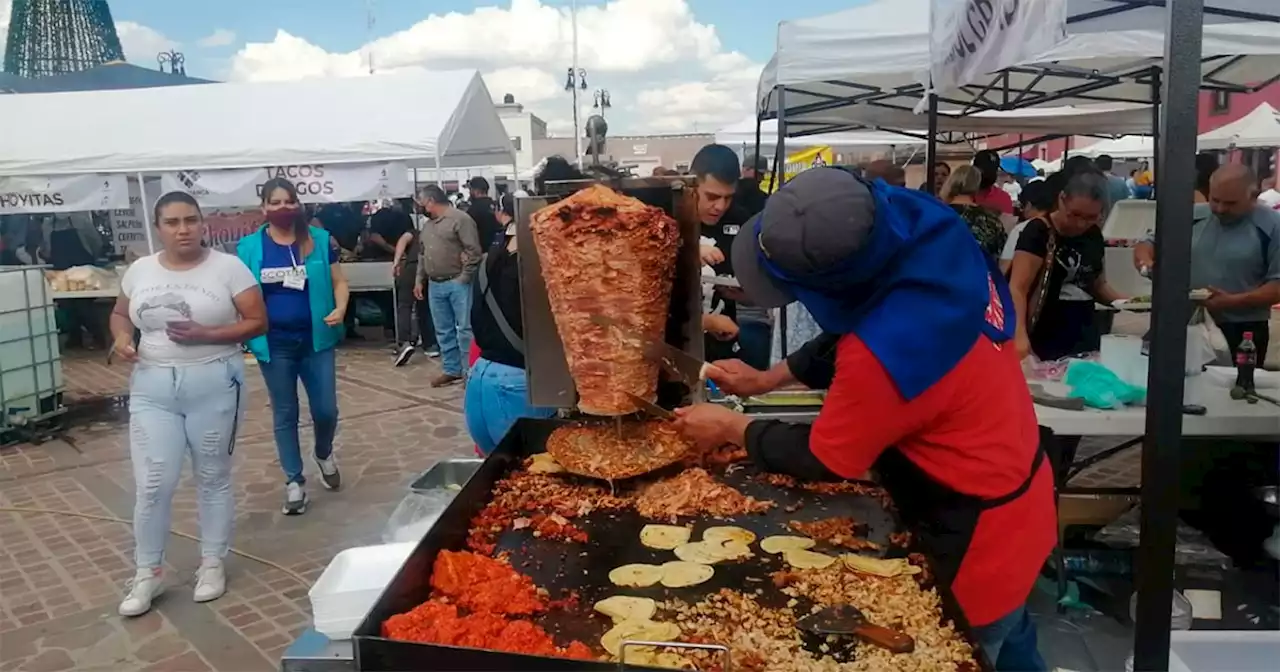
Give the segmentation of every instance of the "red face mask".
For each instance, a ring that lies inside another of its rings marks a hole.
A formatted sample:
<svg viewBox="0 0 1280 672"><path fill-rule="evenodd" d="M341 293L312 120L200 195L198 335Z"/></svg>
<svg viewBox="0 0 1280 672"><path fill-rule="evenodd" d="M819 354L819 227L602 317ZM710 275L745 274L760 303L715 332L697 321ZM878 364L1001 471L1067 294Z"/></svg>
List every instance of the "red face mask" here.
<svg viewBox="0 0 1280 672"><path fill-rule="evenodd" d="M295 207L283 208L266 212L266 220L273 225L282 228L293 227L301 218L301 208Z"/></svg>

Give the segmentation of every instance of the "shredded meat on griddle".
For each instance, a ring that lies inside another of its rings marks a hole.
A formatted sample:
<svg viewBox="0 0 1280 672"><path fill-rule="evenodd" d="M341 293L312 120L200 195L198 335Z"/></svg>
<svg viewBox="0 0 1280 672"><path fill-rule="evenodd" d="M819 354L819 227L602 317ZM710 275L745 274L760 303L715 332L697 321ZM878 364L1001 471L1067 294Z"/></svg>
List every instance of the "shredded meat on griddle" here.
<svg viewBox="0 0 1280 672"><path fill-rule="evenodd" d="M788 527L798 533L822 543L847 548L855 551L862 550L879 550L879 545L859 536L859 532L865 532L866 526L850 517L831 517L812 521L788 521Z"/></svg>
<svg viewBox="0 0 1280 672"><path fill-rule="evenodd" d="M761 513L775 506L774 502L766 500L762 501L743 494L732 487L717 481L704 469L692 468L672 477L652 483L641 489L636 498L635 505L641 516L651 519L668 519L674 522L680 516L709 515L715 517L724 517L752 513Z"/></svg>
<svg viewBox="0 0 1280 672"><path fill-rule="evenodd" d="M497 537L518 518L540 514L554 514L566 519L577 518L598 509L608 510L625 508L630 505L626 499L610 494L607 488L593 483L572 482L556 475L517 470L495 484L492 499L472 520L467 542L468 549L487 555L494 553ZM570 530L561 530L571 539L576 540L586 534L574 527Z"/></svg>

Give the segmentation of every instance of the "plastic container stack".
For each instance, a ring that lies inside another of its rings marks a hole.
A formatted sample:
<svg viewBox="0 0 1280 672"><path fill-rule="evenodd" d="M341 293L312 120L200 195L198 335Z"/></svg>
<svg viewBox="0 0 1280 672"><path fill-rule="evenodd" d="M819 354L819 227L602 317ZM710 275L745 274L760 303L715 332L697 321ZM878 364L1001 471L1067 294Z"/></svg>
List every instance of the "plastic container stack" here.
<svg viewBox="0 0 1280 672"><path fill-rule="evenodd" d="M60 395L64 384L53 298L42 268L15 266L0 266L0 431L6 431L39 419L61 409Z"/></svg>
<svg viewBox="0 0 1280 672"><path fill-rule="evenodd" d="M415 547L417 543L397 543L353 548L338 553L309 591L315 629L333 641L348 639Z"/></svg>

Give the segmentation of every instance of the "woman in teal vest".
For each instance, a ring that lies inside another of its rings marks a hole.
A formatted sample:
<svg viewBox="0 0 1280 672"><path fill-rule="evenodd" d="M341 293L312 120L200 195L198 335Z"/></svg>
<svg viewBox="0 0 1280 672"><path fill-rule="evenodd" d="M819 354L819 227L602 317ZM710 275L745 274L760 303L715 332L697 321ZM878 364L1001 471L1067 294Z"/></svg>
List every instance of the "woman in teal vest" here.
<svg viewBox="0 0 1280 672"><path fill-rule="evenodd" d="M259 281L267 308L268 332L248 342L249 348L258 360L272 405L274 432L279 459L286 478L286 496L282 511L286 515L304 514L308 504L298 432L299 408L297 384L300 379L306 390L315 434L314 455L324 487L333 490L340 488L340 475L332 452L338 418L335 363L335 348L343 333L343 321L349 298L348 284L338 262L339 249L324 229L310 226L293 183L278 177L262 185L262 207L267 223L238 243L237 254Z"/></svg>

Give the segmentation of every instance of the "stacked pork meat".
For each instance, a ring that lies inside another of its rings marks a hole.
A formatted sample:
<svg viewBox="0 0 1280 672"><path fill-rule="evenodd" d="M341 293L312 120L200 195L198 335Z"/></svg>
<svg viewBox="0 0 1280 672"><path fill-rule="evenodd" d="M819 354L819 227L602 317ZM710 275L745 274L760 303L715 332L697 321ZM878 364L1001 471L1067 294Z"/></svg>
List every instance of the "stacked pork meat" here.
<svg viewBox="0 0 1280 672"><path fill-rule="evenodd" d="M628 331L662 342L668 314L680 234L678 224L660 209L596 184L536 212L530 225L539 255L551 309L564 347L567 362L579 395L579 409L585 413L606 416L625 415L639 410L627 393L649 400L655 399L659 367L645 359L640 348L619 338L617 332L592 320L594 314L625 326Z"/></svg>

